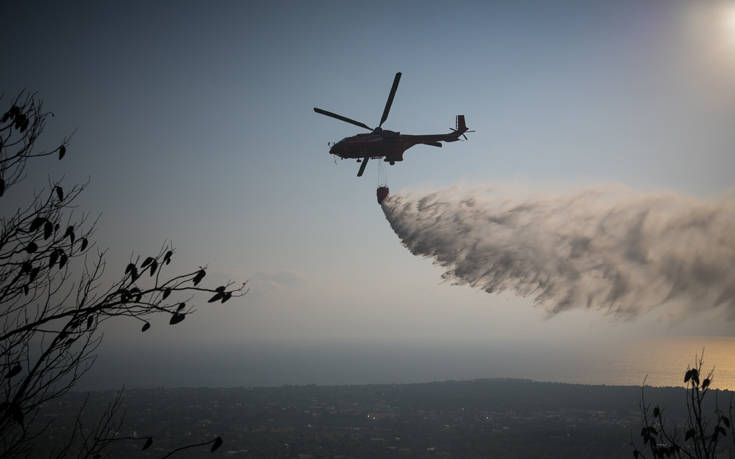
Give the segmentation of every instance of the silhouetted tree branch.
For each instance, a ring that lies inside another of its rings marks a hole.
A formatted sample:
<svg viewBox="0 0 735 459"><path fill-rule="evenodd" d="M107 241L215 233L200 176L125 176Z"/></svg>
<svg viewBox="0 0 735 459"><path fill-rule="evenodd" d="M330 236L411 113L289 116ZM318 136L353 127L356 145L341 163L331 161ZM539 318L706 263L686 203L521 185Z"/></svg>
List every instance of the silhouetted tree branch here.
<svg viewBox="0 0 735 459"><path fill-rule="evenodd" d="M245 284L236 285L231 282L215 287L202 285L207 269L202 267L180 274L170 273L175 249L166 243L157 253L132 258L127 266L114 267L110 270L117 280L106 282L103 277L108 269L104 251L96 249L92 240L96 221L75 211L75 202L87 185L74 185L65 190L60 181L52 181L45 190L34 194L28 203L0 217L0 406L0 457L33 456L33 441L47 426L38 422L37 416L41 405L68 392L94 363L94 353L102 340L101 327L106 320L125 318L140 322L142 333L150 329L149 317L156 315L168 316L170 325L177 325L193 312L193 300L200 299L222 303L246 293ZM36 144L51 113L43 111L41 102L33 94L21 93L0 119L0 197L22 180L27 163L32 159L53 156L61 159L66 155L69 138L64 139L54 150L38 150ZM114 414L120 403L119 396L90 434L76 425L68 444L58 454L63 458L76 444L82 457L93 457L113 441L108 432L116 431Z"/></svg>
<svg viewBox="0 0 735 459"><path fill-rule="evenodd" d="M710 393L714 370L710 371L704 379L700 379L703 374L703 356L701 355L695 359L695 365L687 370L684 376L684 382L687 386L686 397L687 419L683 426L671 425L666 422L663 409L658 406L652 408L646 403L643 388L641 397L642 427L640 434L643 441L643 448L635 447L633 454L635 458L647 459L682 458L711 459L719 457L732 457L735 450L735 432L731 423L733 408L733 400L731 396L729 411L726 416L719 408L715 400L714 412L709 417L705 411L705 400ZM731 440L729 443L723 442L729 431Z"/></svg>

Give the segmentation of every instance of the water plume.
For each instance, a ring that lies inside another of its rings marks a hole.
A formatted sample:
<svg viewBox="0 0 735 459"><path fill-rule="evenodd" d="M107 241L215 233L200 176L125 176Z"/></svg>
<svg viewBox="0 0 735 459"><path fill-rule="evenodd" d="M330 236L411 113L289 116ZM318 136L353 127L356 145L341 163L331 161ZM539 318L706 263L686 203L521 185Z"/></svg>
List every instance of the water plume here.
<svg viewBox="0 0 735 459"><path fill-rule="evenodd" d="M558 194L519 192L504 188L466 189L456 187L426 194L400 193L383 201L382 206L387 219L402 242L413 254L429 258L445 269L442 277L457 284L480 288L489 293L511 291L534 300L552 314L568 309L581 307L600 310L616 315L631 317L667 303L682 304L688 313L722 308L729 319L735 318L735 196L731 193L719 199L702 200L671 193L640 193L618 187L600 187Z"/></svg>

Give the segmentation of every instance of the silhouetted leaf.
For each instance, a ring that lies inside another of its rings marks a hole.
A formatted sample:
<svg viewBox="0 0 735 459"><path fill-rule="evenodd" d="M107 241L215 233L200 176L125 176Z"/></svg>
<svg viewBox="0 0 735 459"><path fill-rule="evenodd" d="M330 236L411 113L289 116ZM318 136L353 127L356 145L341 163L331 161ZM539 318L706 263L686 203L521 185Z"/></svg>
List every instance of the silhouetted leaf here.
<svg viewBox="0 0 735 459"><path fill-rule="evenodd" d="M227 301L232 297L232 292L225 292L223 296L222 301L223 304Z"/></svg>
<svg viewBox="0 0 735 459"><path fill-rule="evenodd" d="M165 300L171 293L171 289L169 288L165 288L163 292L162 299Z"/></svg>
<svg viewBox="0 0 735 459"><path fill-rule="evenodd" d="M66 153L66 149L65 145L61 145L59 148L59 154L58 159L60 160L64 157Z"/></svg>
<svg viewBox="0 0 735 459"><path fill-rule="evenodd" d="M158 262L155 260L154 259L150 266L150 276L153 276L158 266Z"/></svg>
<svg viewBox="0 0 735 459"><path fill-rule="evenodd" d="M14 121L14 125L17 130L21 132L25 131L24 126L24 121L22 115L19 114L15 116Z"/></svg>
<svg viewBox="0 0 735 459"><path fill-rule="evenodd" d="M150 327L151 326L149 322L145 322L141 330L143 332L147 331Z"/></svg>
<svg viewBox="0 0 735 459"><path fill-rule="evenodd" d="M90 315L87 319L87 329L91 328L94 322L94 316Z"/></svg>
<svg viewBox="0 0 735 459"><path fill-rule="evenodd" d="M198 285L205 276L206 274L207 273L203 270L205 269L200 269L195 275L193 279L193 282L194 286Z"/></svg>
<svg viewBox="0 0 735 459"><path fill-rule="evenodd" d="M183 302L179 304L177 308L177 311L181 311L185 308L186 304Z"/></svg>
<svg viewBox="0 0 735 459"><path fill-rule="evenodd" d="M25 274L30 272L31 271L33 267L31 263L32 262L26 261L21 266L21 273Z"/></svg>
<svg viewBox="0 0 735 459"><path fill-rule="evenodd" d="M40 271L40 267L36 267L32 269L29 275L29 282L33 282L36 278Z"/></svg>
<svg viewBox="0 0 735 459"><path fill-rule="evenodd" d="M56 250L55 250L51 252L49 259L49 268L53 267L59 257L59 252Z"/></svg>
<svg viewBox="0 0 735 459"><path fill-rule="evenodd" d="M30 289L29 291L29 287L26 283L26 285L23 285L23 287L24 295L28 296Z"/></svg>
<svg viewBox="0 0 735 459"><path fill-rule="evenodd" d="M225 286L218 286L215 290L216 292L223 293L225 292Z"/></svg>
<svg viewBox="0 0 735 459"><path fill-rule="evenodd" d="M83 251L87 248L88 244L88 240L86 238L82 238L81 241L81 251Z"/></svg>
<svg viewBox="0 0 735 459"><path fill-rule="evenodd" d="M142 298L142 293L140 289L136 287L132 287L129 291L131 298L134 298L135 302L140 302Z"/></svg>
<svg viewBox="0 0 735 459"><path fill-rule="evenodd" d="M692 372L691 377L693 382L697 385L699 385L699 373L697 369L693 369L691 370Z"/></svg>
<svg viewBox="0 0 735 459"><path fill-rule="evenodd" d="M221 437L219 435L214 441L210 450L210 452L213 452L217 450L223 443L223 441Z"/></svg>
<svg viewBox="0 0 735 459"><path fill-rule="evenodd" d="M55 189L58 199L61 201L63 201L64 197L64 192L62 187L57 185L56 187L55 185Z"/></svg>
<svg viewBox="0 0 735 459"><path fill-rule="evenodd" d="M726 436L727 434L727 432L723 426L718 426L717 429L723 436Z"/></svg>
<svg viewBox="0 0 735 459"><path fill-rule="evenodd" d="M152 437L148 437L145 442L142 448L142 450L146 450L147 449L152 445L153 441Z"/></svg>
<svg viewBox="0 0 735 459"><path fill-rule="evenodd" d="M127 265L125 272L126 274L130 274L132 279L134 280L138 278L138 274L136 266L132 263L131 263Z"/></svg>
<svg viewBox="0 0 735 459"><path fill-rule="evenodd" d="M20 131L21 133L25 131L27 128L29 124L29 120L25 114L21 113L15 116L15 123L16 129Z"/></svg>
<svg viewBox="0 0 735 459"><path fill-rule="evenodd" d="M687 383L691 378L692 370L690 369L685 373L684 382L685 383Z"/></svg>
<svg viewBox="0 0 735 459"><path fill-rule="evenodd" d="M75 237L74 228L73 226L69 226L66 231L64 237L67 237L67 235L70 239L72 244L74 243Z"/></svg>
<svg viewBox="0 0 735 459"><path fill-rule="evenodd" d="M0 178L0 197L4 194L5 188L5 182L4 180Z"/></svg>
<svg viewBox="0 0 735 459"><path fill-rule="evenodd" d="M170 264L172 255L173 255L173 251L172 250L168 250L164 256L164 261L166 265Z"/></svg>
<svg viewBox="0 0 735 459"><path fill-rule="evenodd" d="M53 225L50 221L46 221L44 225L44 239L46 240L52 235L53 229Z"/></svg>
<svg viewBox="0 0 735 459"><path fill-rule="evenodd" d="M155 260L153 257L147 257L143 262L141 265L141 269L144 269Z"/></svg>
<svg viewBox="0 0 735 459"><path fill-rule="evenodd" d="M730 427L730 421L728 417L723 415L724 416L721 416L722 423L727 427Z"/></svg>
<svg viewBox="0 0 735 459"><path fill-rule="evenodd" d="M687 430L685 434L685 441L689 441L687 440L692 439L695 437L695 429L693 428L691 428Z"/></svg>
<svg viewBox="0 0 735 459"><path fill-rule="evenodd" d="M59 268L61 269L66 263L68 259L68 257L64 252L60 250Z"/></svg>
<svg viewBox="0 0 735 459"><path fill-rule="evenodd" d="M174 325L179 323L183 321L185 318L185 313L183 313L175 312L171 317L170 321L170 325Z"/></svg>
<svg viewBox="0 0 735 459"><path fill-rule="evenodd" d="M660 415L660 410L658 406L656 406L653 411L653 415L655 419L656 418Z"/></svg>
<svg viewBox="0 0 735 459"><path fill-rule="evenodd" d="M30 232L33 232L37 230L45 223L46 219L42 217L36 217L32 222L29 229Z"/></svg>
<svg viewBox="0 0 735 459"><path fill-rule="evenodd" d="M639 458L640 454L640 452L636 449L635 451L634 449L633 455L635 459Z"/></svg>
<svg viewBox="0 0 735 459"><path fill-rule="evenodd" d="M223 299L224 294L220 292L218 292L207 301L210 303Z"/></svg>
<svg viewBox="0 0 735 459"><path fill-rule="evenodd" d="M9 379L19 374L22 370L22 366L18 363L15 364L15 365L11 367L10 371L8 372L7 377Z"/></svg>
<svg viewBox="0 0 735 459"><path fill-rule="evenodd" d="M35 253L38 248L37 244L33 243L35 242L30 242L26 247L25 249L27 253Z"/></svg>

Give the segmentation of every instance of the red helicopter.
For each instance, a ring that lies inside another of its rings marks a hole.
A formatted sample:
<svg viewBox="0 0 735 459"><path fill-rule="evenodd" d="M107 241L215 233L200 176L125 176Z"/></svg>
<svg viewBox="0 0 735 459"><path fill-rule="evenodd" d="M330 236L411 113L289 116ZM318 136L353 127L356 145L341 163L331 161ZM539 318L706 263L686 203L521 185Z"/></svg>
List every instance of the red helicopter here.
<svg viewBox="0 0 735 459"><path fill-rule="evenodd" d="M344 158L353 158L362 163L357 174L358 177L362 176L369 159L377 159L382 158L392 166L397 161L403 161L403 153L414 145L421 144L442 147L441 141L452 142L459 140L460 135L466 139L465 132L472 132L466 128L464 115L456 115L456 129L452 129L453 132L446 134L408 135L393 131L381 129L382 124L386 121L402 74L398 72L395 76L379 125L374 129L361 122L315 107L314 112L324 115L373 131L369 133L359 134L345 138L331 146L329 153Z"/></svg>

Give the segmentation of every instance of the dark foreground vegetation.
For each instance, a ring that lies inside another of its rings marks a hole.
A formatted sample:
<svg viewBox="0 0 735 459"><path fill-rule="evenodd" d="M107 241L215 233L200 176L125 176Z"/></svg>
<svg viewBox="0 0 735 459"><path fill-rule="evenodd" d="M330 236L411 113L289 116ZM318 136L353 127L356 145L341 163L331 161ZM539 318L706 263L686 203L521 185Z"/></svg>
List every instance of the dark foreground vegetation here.
<svg viewBox="0 0 735 459"><path fill-rule="evenodd" d="M299 386L215 389L204 388L131 390L125 392L121 403L127 415L118 436L152 435L156 440L149 450L140 451L140 444L123 442L106 452L105 457L160 457L162 453L190 440L220 435L226 440L217 455L229 457L470 457L516 458L521 457L609 458L632 457L631 439L639 440L641 426L641 387L593 386L536 382L510 379L414 384L349 386ZM44 407L44 416L68 418L70 422L59 422L41 439L50 446L65 439L80 405L86 400L85 414L91 422L102 414L114 394L100 392L90 394L70 393ZM646 388L646 402L664 407L669 423L684 422L686 417L685 388ZM203 451L192 450L180 453L177 457L199 457ZM730 398L728 391L714 394L725 405Z"/></svg>
<svg viewBox="0 0 735 459"><path fill-rule="evenodd" d="M77 201L87 184L65 185L61 179L49 179L46 187L35 191L22 183L27 176L27 168L43 159L48 165L65 158L70 145L68 136L45 148L38 141L53 113L45 110L41 101L34 93L22 92L11 100L4 100L0 92L0 105L7 104L7 111L0 111L0 458L34 458L45 452L51 457L101 458L112 443L126 442L149 448L154 440L148 436L129 435L124 439L109 436L119 421L115 403L104 417L91 418L78 407L77 416L62 426L53 425L59 416L47 416L39 421L44 410L57 405L64 396L94 364L97 350L103 338L103 323L127 321L139 324L141 334L149 331L152 318L164 316L172 327L190 316L197 304L221 302L246 294L245 284L238 286L229 281L216 287L205 282L206 267L177 272L174 263L176 250L166 242L158 252L131 256L129 262L115 266L107 264L105 250L97 247L93 238L96 220L79 211ZM66 431L63 441L56 437L58 449L51 452L38 449L38 439L64 427ZM206 447L217 451L223 440L216 436L176 445L170 452L185 448Z"/></svg>

